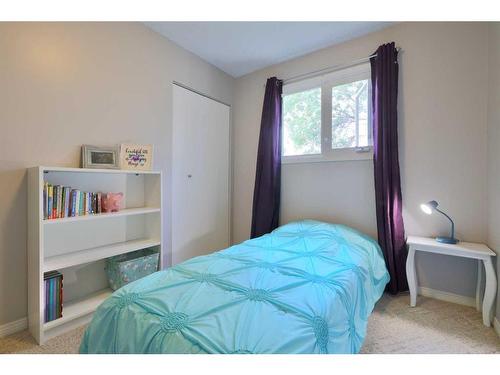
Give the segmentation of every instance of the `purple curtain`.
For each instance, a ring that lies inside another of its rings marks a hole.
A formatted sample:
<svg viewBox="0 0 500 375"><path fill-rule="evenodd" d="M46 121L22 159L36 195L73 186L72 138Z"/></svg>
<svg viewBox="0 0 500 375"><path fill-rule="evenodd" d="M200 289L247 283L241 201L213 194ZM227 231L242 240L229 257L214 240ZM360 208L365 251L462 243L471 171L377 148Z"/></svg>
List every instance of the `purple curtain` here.
<svg viewBox="0 0 500 375"><path fill-rule="evenodd" d="M408 289L405 267L407 254L405 242L404 224L402 214L402 200L398 153L397 108L398 82L398 71L397 52L394 42L379 46L376 52L376 56L371 58L372 102L373 106L374 173L378 240L383 252L388 270L391 278L386 290L394 294Z"/></svg>
<svg viewBox="0 0 500 375"><path fill-rule="evenodd" d="M279 220L280 200L281 168L281 143L282 81L273 76L267 80L264 99L257 157L256 174L254 190L251 234L251 238L258 237L273 230L278 227Z"/></svg>

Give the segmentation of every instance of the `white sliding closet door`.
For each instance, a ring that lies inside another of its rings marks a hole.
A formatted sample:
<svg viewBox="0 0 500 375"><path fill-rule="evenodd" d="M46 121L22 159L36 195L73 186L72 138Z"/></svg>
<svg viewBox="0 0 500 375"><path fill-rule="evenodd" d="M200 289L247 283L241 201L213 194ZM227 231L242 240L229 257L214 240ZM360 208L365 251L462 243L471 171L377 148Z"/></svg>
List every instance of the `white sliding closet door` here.
<svg viewBox="0 0 500 375"><path fill-rule="evenodd" d="M173 144L172 239L172 264L176 264L190 258L223 249L229 246L229 173L230 107L174 84L173 89Z"/></svg>

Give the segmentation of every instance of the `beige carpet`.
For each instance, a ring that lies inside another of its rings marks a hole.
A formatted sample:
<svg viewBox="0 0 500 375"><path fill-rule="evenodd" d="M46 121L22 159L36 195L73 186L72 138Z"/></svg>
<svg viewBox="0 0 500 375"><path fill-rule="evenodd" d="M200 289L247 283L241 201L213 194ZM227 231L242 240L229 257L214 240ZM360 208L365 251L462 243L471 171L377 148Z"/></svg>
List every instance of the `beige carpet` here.
<svg viewBox="0 0 500 375"><path fill-rule="evenodd" d="M366 338L361 353L418 353L422 354L445 353L455 354L464 353L477 353L481 354L500 353L500 339L493 328L485 327L482 322L482 315L473 308L419 296L416 308L409 307L409 294L396 296L385 295L377 304L369 320Z"/></svg>
<svg viewBox="0 0 500 375"><path fill-rule="evenodd" d="M475 309L419 296L417 308L408 307L409 295L402 295L395 297L386 294L378 303L369 321L368 332L361 353L500 353L500 340L493 329L483 326L481 315ZM77 353L81 337L86 327L82 327L50 340L44 346L38 346L26 330L0 340L0 353Z"/></svg>

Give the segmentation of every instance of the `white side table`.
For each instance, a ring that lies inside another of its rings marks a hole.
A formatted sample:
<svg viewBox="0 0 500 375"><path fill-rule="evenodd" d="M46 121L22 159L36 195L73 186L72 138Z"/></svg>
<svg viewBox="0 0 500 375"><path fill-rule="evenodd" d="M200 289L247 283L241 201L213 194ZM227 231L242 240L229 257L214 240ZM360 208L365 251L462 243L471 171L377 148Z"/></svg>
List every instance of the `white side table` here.
<svg viewBox="0 0 500 375"><path fill-rule="evenodd" d="M481 307L481 287L483 271L483 263L486 277L484 297L482 303L483 322L485 326L490 326L492 317L492 310L497 290L497 281L492 261L492 257L497 256L494 252L484 244L461 242L454 244L446 244L438 242L433 238L409 236L407 242L409 249L406 266L407 277L410 293L410 306L414 307L416 303L418 287L415 265L415 252L419 251L477 259L478 263L478 275L476 289L476 307L479 311Z"/></svg>

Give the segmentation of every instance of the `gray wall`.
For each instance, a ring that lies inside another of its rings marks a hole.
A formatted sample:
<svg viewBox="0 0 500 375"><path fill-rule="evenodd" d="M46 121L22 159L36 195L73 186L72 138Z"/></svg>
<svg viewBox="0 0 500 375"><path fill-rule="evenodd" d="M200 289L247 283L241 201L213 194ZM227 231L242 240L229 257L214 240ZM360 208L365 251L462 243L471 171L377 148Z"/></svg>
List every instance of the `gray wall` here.
<svg viewBox="0 0 500 375"><path fill-rule="evenodd" d="M81 144L109 145L124 142L153 143L155 147L154 168L164 171L165 224L164 235L169 252L170 214L170 181L172 114L172 81L176 80L228 103L232 102L233 78L172 43L139 23L0 23L0 177L0 325L25 317L27 308L26 241L27 227L26 209L27 181L25 168L37 165L62 166L79 166Z"/></svg>
<svg viewBox="0 0 500 375"><path fill-rule="evenodd" d="M233 241L238 242L249 237L256 154L265 81L272 76L284 78L334 65L348 62L370 54L382 43L393 41L403 49L400 58L399 126L401 171L406 234L432 236L449 231L448 221L439 215L427 216L420 211L419 204L432 199L438 200L442 206L456 220L457 236L462 240L487 242L486 180L487 156L486 145L488 77L488 23L400 23L384 30L252 73L236 80L233 123L234 150ZM313 164L282 165L282 222L308 217L344 223L375 236L376 230L372 161L349 161ZM418 254L417 263L420 281L423 286L471 297L475 294L476 267L473 261L451 257Z"/></svg>
<svg viewBox="0 0 500 375"><path fill-rule="evenodd" d="M492 23L489 28L489 85L488 90L489 94L488 109L488 244L500 255L500 149L500 23ZM500 320L500 288L497 297L496 319ZM500 280L500 256L497 257L497 279Z"/></svg>

